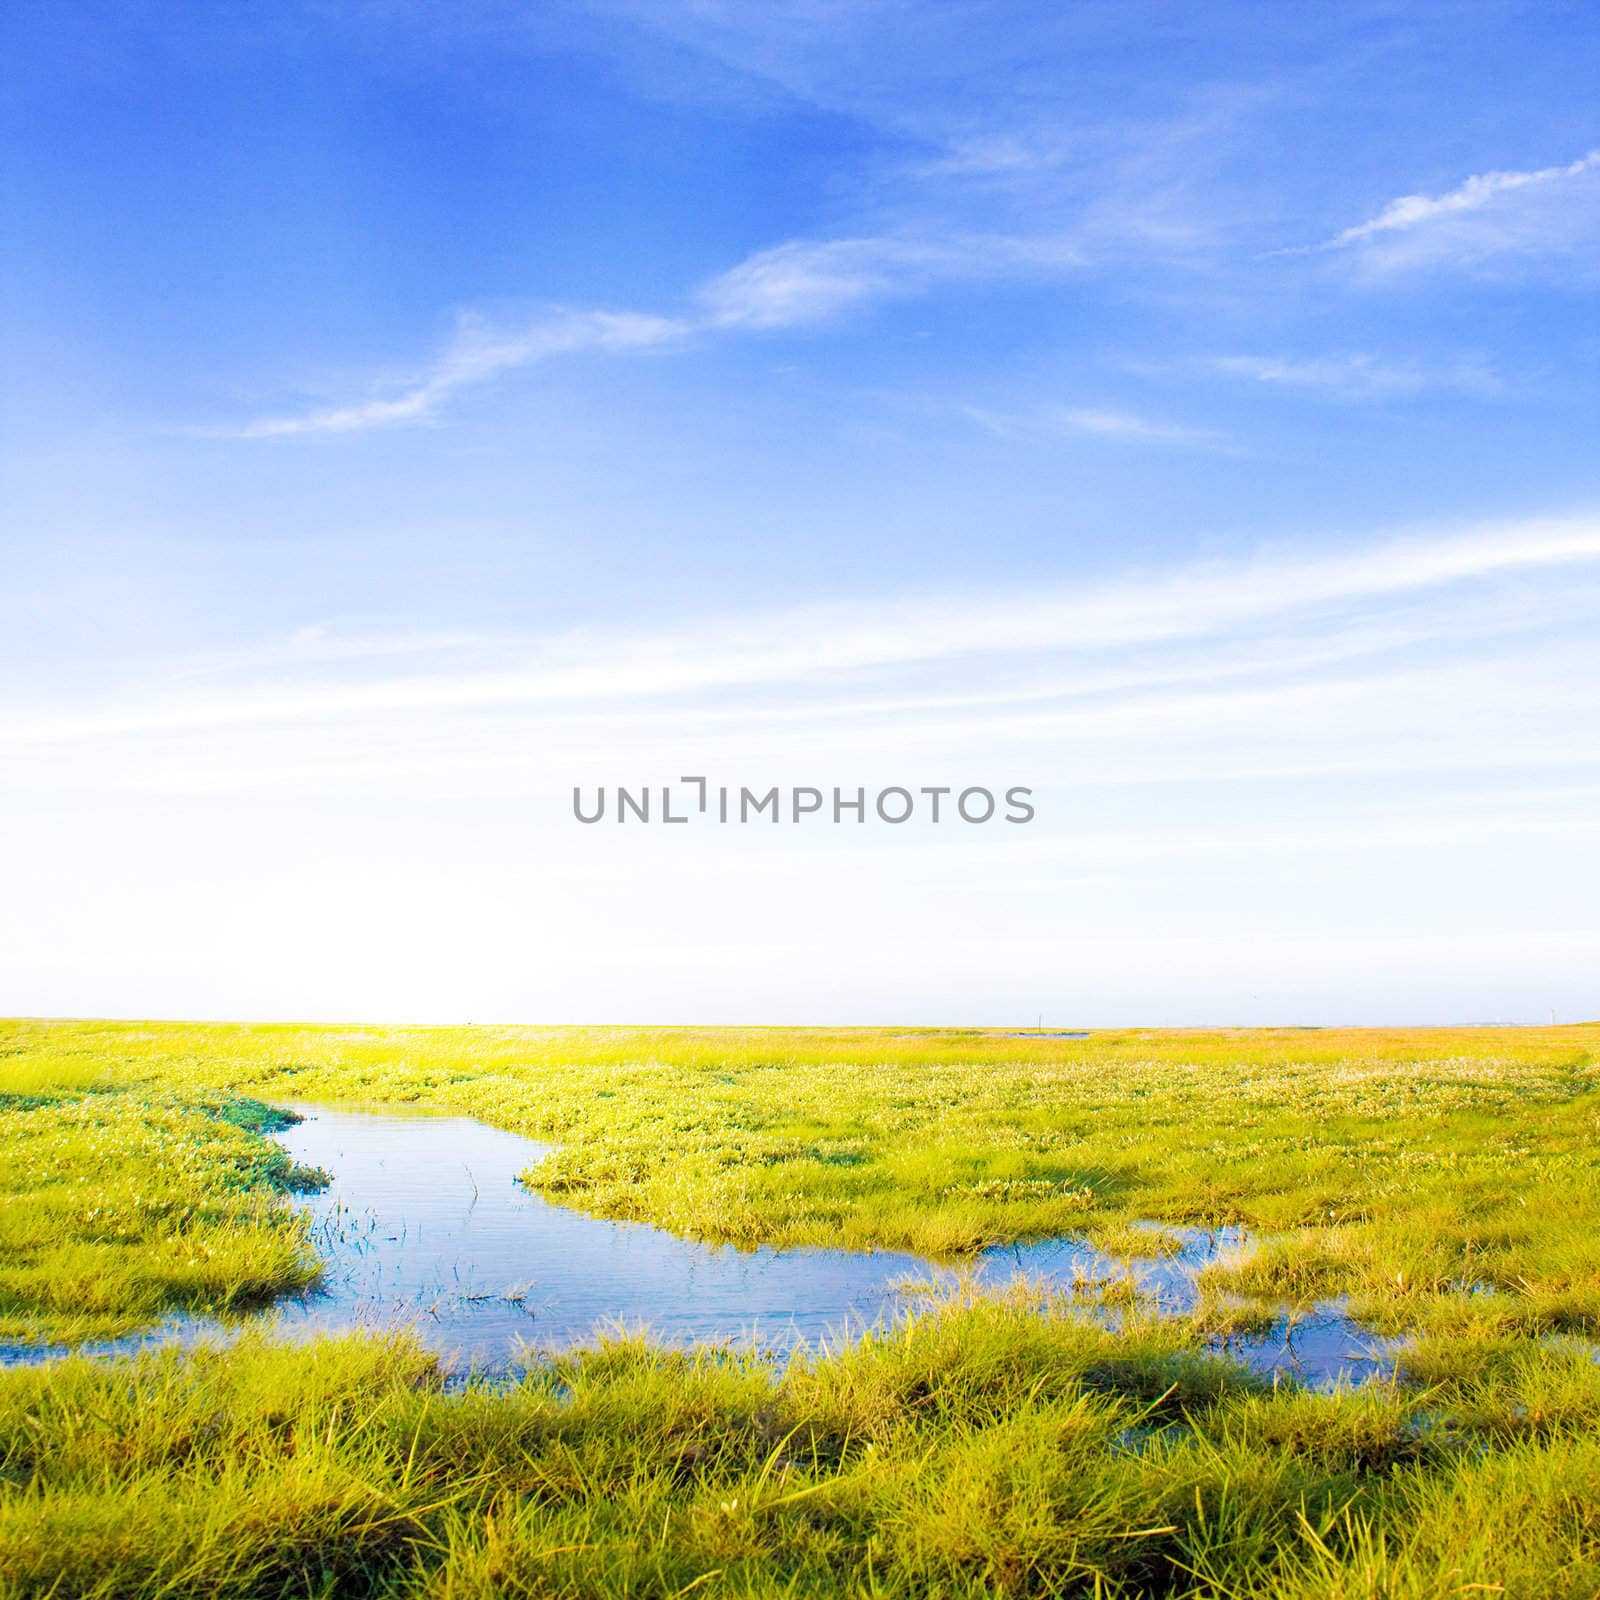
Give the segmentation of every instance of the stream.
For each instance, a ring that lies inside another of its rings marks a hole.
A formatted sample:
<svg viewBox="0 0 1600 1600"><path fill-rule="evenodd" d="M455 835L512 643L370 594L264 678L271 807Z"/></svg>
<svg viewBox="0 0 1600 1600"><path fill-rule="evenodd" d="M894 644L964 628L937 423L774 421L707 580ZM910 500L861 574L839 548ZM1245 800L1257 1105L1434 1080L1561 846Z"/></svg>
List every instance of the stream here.
<svg viewBox="0 0 1600 1600"><path fill-rule="evenodd" d="M1179 1254L1127 1262L1071 1237L990 1249L960 1272L909 1253L800 1247L743 1250L684 1239L646 1223L604 1220L548 1201L518 1181L551 1147L467 1118L396 1107L364 1108L294 1105L303 1120L273 1135L297 1161L329 1173L328 1188L302 1199L325 1271L313 1290L277 1300L244 1322L268 1319L281 1337L297 1338L350 1329L409 1327L456 1370L506 1371L532 1351L583 1344L608 1329L646 1330L664 1344L730 1343L777 1355L842 1340L903 1316L935 1292L966 1282L996 1290L1021 1277L1053 1289L1132 1278L1164 1312L1179 1313L1194 1306L1196 1275L1210 1260L1247 1251L1252 1241L1243 1229L1166 1229L1184 1241ZM1331 1302L1279 1320L1265 1336L1230 1341L1226 1348L1258 1372L1283 1374L1319 1387L1391 1373L1396 1342L1375 1340ZM118 1354L173 1342L189 1345L242 1324L178 1315L141 1334L80 1347L85 1354ZM0 1365L51 1359L63 1347L0 1345Z"/></svg>

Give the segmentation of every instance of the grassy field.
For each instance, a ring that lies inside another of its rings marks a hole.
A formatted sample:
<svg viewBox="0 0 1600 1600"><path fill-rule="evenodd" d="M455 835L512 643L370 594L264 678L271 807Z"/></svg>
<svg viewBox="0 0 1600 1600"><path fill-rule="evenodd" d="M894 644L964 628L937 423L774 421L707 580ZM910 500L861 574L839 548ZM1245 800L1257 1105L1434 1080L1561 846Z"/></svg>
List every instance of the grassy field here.
<svg viewBox="0 0 1600 1600"><path fill-rule="evenodd" d="M276 1100L421 1101L561 1144L532 1177L553 1200L714 1240L883 1244L957 1258L990 1242L1077 1230L1116 1248L1146 1247L1134 1220L1243 1222L1269 1237L1244 1264L1213 1272L1201 1314L1109 1332L1030 1299L952 1301L894 1334L777 1372L727 1355L676 1356L622 1341L551 1361L516 1386L447 1391L429 1358L403 1341L360 1339L0 1372L0 1597L232 1595L1152 1595L1347 1600L1472 1595L1600 1595L1600 1371L1588 1341L1600 1323L1600 1027L1447 1031L1106 1033L1085 1040L889 1030L356 1029L12 1022L0 1026L0 1337L71 1338L147 1324L168 1308L232 1308L305 1281L315 1265L287 1193L315 1182L263 1139ZM1416 1335L1398 1382L1325 1396L1266 1386L1203 1346L1230 1306L1346 1295L1372 1328Z"/></svg>
<svg viewBox="0 0 1600 1600"><path fill-rule="evenodd" d="M311 1282L318 1269L299 1217L281 1202L284 1195L320 1183L322 1175L299 1168L261 1135L291 1119L267 1106L231 1095L175 1095L115 1087L97 1074L62 1073L54 1082L36 1063L0 1063L0 1341L91 1340L147 1325L168 1311L227 1314Z"/></svg>

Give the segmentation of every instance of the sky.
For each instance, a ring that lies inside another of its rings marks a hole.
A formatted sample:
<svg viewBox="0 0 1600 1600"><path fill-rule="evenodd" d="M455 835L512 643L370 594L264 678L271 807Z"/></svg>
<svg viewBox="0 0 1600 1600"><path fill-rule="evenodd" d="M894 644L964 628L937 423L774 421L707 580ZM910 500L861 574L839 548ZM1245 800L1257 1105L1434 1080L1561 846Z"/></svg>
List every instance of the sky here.
<svg viewBox="0 0 1600 1600"><path fill-rule="evenodd" d="M18 0L0 29L0 1014L378 1021L1147 1025L1573 1021L1600 1016L1600 16L1589 3L991 4L975 0L282 1L256 6ZM687 774L737 788L1030 787L1034 820L578 823L572 791L680 785Z"/></svg>

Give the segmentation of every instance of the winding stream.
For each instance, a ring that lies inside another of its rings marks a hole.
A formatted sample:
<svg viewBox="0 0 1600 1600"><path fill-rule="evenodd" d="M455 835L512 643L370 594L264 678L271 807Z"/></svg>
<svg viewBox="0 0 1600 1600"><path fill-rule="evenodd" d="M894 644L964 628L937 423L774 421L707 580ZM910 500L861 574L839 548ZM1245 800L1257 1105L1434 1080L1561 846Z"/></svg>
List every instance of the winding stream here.
<svg viewBox="0 0 1600 1600"><path fill-rule="evenodd" d="M558 1348L586 1342L609 1327L643 1328L667 1343L726 1342L777 1353L836 1340L903 1315L928 1288L952 1288L964 1276L912 1254L809 1248L739 1250L689 1241L648 1224L599 1219L545 1200L517 1181L550 1147L469 1119L392 1107L376 1109L299 1105L302 1121L275 1135L297 1161L324 1169L333 1179L326 1189L303 1200L325 1272L312 1292L279 1300L260 1314L288 1338L356 1328L410 1327L455 1367L499 1371L515 1366L528 1348ZM1019 1277L1060 1288L1129 1276L1166 1311L1184 1311L1195 1303L1195 1276L1208 1261L1250 1246L1243 1229L1173 1229L1185 1242L1178 1255L1128 1264L1071 1237L986 1251L963 1275L983 1287L999 1288ZM1393 1354L1350 1321L1337 1305L1328 1305L1229 1348L1258 1372L1283 1372L1313 1384L1358 1381L1392 1370ZM85 1353L108 1354L217 1335L223 1324L180 1315L139 1336L82 1347ZM58 1357L60 1347L0 1346L0 1364Z"/></svg>

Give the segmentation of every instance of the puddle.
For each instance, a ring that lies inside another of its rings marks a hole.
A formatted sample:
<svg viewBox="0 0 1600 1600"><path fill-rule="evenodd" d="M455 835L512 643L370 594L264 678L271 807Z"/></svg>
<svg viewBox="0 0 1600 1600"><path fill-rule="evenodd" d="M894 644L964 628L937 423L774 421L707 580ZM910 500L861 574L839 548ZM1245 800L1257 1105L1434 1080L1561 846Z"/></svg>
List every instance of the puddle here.
<svg viewBox="0 0 1600 1600"><path fill-rule="evenodd" d="M1181 1249L1166 1256L1143 1258L1112 1257L1073 1237L1000 1247L983 1253L973 1274L979 1283L997 1288L1019 1277L1064 1289L1075 1284L1119 1286L1131 1279L1144 1303L1168 1315L1182 1315L1196 1308L1198 1273L1215 1260L1245 1255L1253 1246L1254 1238L1244 1227L1151 1226L1151 1231L1181 1240ZM1255 1371L1267 1375L1279 1374L1319 1388L1392 1376L1404 1339L1382 1339L1361 1328L1347 1313L1343 1299L1280 1312L1263 1333L1213 1340L1213 1348L1227 1351Z"/></svg>
<svg viewBox="0 0 1600 1600"><path fill-rule="evenodd" d="M608 1326L646 1327L663 1343L728 1342L778 1354L843 1338L902 1316L919 1302L918 1289L954 1287L964 1276L909 1253L803 1248L741 1250L689 1241L645 1223L606 1221L546 1201L517 1181L550 1147L466 1118L406 1111L296 1106L305 1120L275 1135L296 1160L330 1173L328 1189L302 1200L325 1271L314 1291L280 1299L262 1314L282 1337L298 1338L329 1331L407 1326L455 1367L503 1370L517 1363L526 1347L558 1348L586 1342ZM1243 1229L1168 1229L1183 1242L1176 1255L1127 1263L1071 1238L988 1250L963 1275L983 1287L999 1288L1019 1278L1063 1289L1132 1279L1164 1312L1192 1308L1199 1268L1250 1243ZM1232 1341L1227 1347L1252 1367L1323 1385L1393 1372L1393 1348L1382 1348L1332 1305L1263 1337ZM108 1354L217 1336L222 1323L179 1316L141 1335L81 1347L87 1354ZM0 1364L45 1360L63 1353L60 1347L0 1346Z"/></svg>

